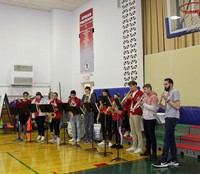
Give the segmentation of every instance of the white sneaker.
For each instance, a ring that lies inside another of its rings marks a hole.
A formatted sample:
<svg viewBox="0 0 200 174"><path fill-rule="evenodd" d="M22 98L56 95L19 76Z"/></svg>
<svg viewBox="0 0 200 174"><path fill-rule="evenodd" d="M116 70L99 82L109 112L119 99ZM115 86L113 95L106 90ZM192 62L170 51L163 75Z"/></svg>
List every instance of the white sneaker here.
<svg viewBox="0 0 200 174"><path fill-rule="evenodd" d="M108 146L111 147L112 145L112 143L110 141Z"/></svg>
<svg viewBox="0 0 200 174"><path fill-rule="evenodd" d="M74 142L76 140L73 138L68 141L70 142Z"/></svg>
<svg viewBox="0 0 200 174"><path fill-rule="evenodd" d="M128 152L135 151L137 149L135 147L131 146L131 147L125 150Z"/></svg>
<svg viewBox="0 0 200 174"><path fill-rule="evenodd" d="M141 148L137 148L134 152L134 154L137 154L142 153L142 149Z"/></svg>
<svg viewBox="0 0 200 174"><path fill-rule="evenodd" d="M40 140L41 138L40 134L37 138L37 140Z"/></svg>
<svg viewBox="0 0 200 174"><path fill-rule="evenodd" d="M57 145L60 145L60 139L61 138L57 137Z"/></svg>
<svg viewBox="0 0 200 174"><path fill-rule="evenodd" d="M98 143L99 146L101 146L105 145L105 141L100 142L102 143Z"/></svg>
<svg viewBox="0 0 200 174"><path fill-rule="evenodd" d="M129 132L127 130L123 136L127 137L129 134Z"/></svg>
<svg viewBox="0 0 200 174"><path fill-rule="evenodd" d="M81 141L79 138L75 141L77 141L77 143Z"/></svg>
<svg viewBox="0 0 200 174"><path fill-rule="evenodd" d="M44 141L44 136L42 136L41 139L41 141Z"/></svg>

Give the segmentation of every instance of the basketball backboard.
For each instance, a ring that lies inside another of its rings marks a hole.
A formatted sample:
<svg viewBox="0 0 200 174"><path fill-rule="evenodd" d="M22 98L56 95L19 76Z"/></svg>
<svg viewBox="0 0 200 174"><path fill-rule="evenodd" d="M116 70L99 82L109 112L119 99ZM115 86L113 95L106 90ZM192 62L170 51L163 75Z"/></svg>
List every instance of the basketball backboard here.
<svg viewBox="0 0 200 174"><path fill-rule="evenodd" d="M167 6L168 16L165 20L166 24L166 30L168 39L169 38L177 37L183 35L185 35L191 33L200 31L200 0L167 0Z"/></svg>

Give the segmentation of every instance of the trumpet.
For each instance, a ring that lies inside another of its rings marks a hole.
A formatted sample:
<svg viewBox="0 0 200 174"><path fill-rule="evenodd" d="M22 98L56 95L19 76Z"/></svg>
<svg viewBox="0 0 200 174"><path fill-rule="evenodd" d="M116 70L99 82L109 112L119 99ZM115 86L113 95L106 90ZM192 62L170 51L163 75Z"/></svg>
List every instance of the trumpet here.
<svg viewBox="0 0 200 174"><path fill-rule="evenodd" d="M159 109L163 100L163 96L165 92L165 90L161 95L160 99L153 113L154 116L156 116Z"/></svg>
<svg viewBox="0 0 200 174"><path fill-rule="evenodd" d="M129 111L134 112L135 109L139 107L140 101L141 103L144 99L145 95L144 93L142 96L137 102L134 106L134 107Z"/></svg>
<svg viewBox="0 0 200 174"><path fill-rule="evenodd" d="M123 105L124 103L127 99L131 92L131 88L129 91L125 96L121 102Z"/></svg>

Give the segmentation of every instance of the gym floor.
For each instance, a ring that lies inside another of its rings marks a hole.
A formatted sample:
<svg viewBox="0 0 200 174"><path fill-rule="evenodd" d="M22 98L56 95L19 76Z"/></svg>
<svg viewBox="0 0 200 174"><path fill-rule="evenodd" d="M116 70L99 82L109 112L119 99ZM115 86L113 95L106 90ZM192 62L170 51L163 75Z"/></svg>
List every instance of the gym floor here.
<svg viewBox="0 0 200 174"><path fill-rule="evenodd" d="M83 140L80 144L82 148L78 148L73 146L69 147L69 145L59 146L56 144L42 144L37 142L27 143L25 141L21 142L16 141L16 133L11 134L0 134L0 170L2 174L65 174L69 173L82 174L126 174L132 173L137 174L155 174L159 173L174 174L197 174L200 170L200 160L198 159L186 157L179 157L180 166L176 168L156 169L152 167L152 161L139 155L128 152L126 152L126 148L130 147L129 145L125 145L125 146L120 152L120 157L125 159L129 162L112 162L110 161L118 155L116 149L112 149L108 148L107 151L114 153L112 154L107 154L106 157L95 152L89 151L84 150L91 147L91 145L87 145ZM103 152L105 148L101 147L97 147L97 145L95 142L95 148L96 146L99 152ZM36 133L33 133L33 138L37 137Z"/></svg>

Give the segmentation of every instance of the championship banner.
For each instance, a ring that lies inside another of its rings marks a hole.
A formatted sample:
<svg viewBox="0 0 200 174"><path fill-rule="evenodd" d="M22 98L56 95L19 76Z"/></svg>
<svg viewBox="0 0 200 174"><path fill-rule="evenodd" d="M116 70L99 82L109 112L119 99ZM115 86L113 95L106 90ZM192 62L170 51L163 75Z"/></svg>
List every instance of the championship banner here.
<svg viewBox="0 0 200 174"><path fill-rule="evenodd" d="M80 14L80 36L79 34L80 40L80 64L81 74L88 74L94 72L94 63L93 46L93 10L92 8Z"/></svg>

